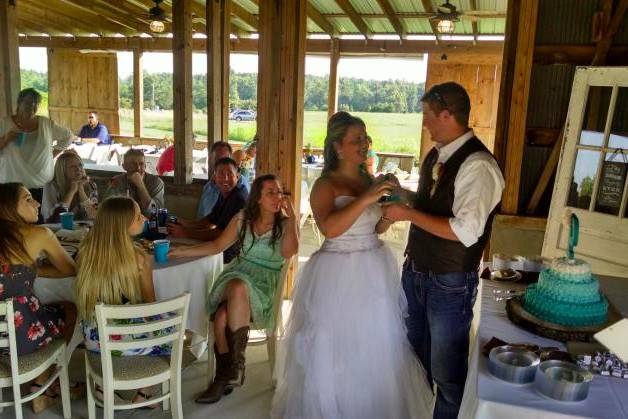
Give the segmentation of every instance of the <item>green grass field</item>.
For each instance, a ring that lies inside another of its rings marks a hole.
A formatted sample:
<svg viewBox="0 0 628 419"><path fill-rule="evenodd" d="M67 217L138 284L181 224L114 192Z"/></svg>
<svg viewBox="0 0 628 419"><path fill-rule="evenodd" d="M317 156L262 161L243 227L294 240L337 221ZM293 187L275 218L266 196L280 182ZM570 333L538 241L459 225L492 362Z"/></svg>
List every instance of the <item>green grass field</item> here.
<svg viewBox="0 0 628 419"><path fill-rule="evenodd" d="M357 112L353 114L365 120L369 134L373 138L375 151L403 153L418 155L419 142L422 119L422 114L378 113L363 113ZM315 147L322 147L324 142L327 113L323 111L306 111L304 115L304 131L303 144ZM160 138L172 134L172 111L144 111L144 135L150 137L156 137ZM229 141L235 141L246 142L253 138L256 128L256 121L229 121ZM132 110L120 110L120 130L123 135L133 135L133 123ZM200 113L195 113L193 117L194 132L201 138L206 138L207 115Z"/></svg>

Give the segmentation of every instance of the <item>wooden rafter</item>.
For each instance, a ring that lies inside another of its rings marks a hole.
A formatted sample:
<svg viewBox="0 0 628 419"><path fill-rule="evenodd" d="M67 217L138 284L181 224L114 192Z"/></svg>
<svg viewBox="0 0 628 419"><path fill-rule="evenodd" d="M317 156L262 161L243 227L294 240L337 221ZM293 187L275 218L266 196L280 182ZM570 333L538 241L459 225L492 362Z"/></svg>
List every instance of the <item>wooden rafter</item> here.
<svg viewBox="0 0 628 419"><path fill-rule="evenodd" d="M473 20L484 19L506 18L506 12L481 10L482 11L474 10L476 11L470 10L460 16L460 19L469 19ZM423 19L431 17L435 13L425 12L396 12L395 15L399 18L404 18ZM363 18L387 18L386 13L359 13L359 16ZM321 15L326 18L338 18L347 17L346 13L325 13Z"/></svg>
<svg viewBox="0 0 628 419"><path fill-rule="evenodd" d="M77 33L72 33L73 29L63 25L58 22L48 20L42 17L35 15L21 15L20 18L21 19L32 24L36 24L40 26L48 29L47 34L55 36L60 36L64 37L65 35L69 34L77 36L81 34Z"/></svg>
<svg viewBox="0 0 628 419"><path fill-rule="evenodd" d="M424 10L432 16L435 12L435 11L431 2L431 0L421 0ZM435 37L435 43L438 44L439 42L439 32L437 28L437 24L432 20L430 18L429 22L433 33Z"/></svg>
<svg viewBox="0 0 628 419"><path fill-rule="evenodd" d="M315 24L317 25L331 37L333 38L338 37L338 32L334 26L310 3L308 2L306 6L307 16L314 21Z"/></svg>
<svg viewBox="0 0 628 419"><path fill-rule="evenodd" d="M136 36L138 31L143 32L143 30L139 28L139 26L125 18L118 16L113 17L111 10L94 3L88 0L61 0L67 4L72 5L84 12L91 14L94 13L107 21L117 24L121 27L119 33L128 36Z"/></svg>
<svg viewBox="0 0 628 419"><path fill-rule="evenodd" d="M259 29L259 25L258 18L253 14L244 9L244 8L232 0L230 6L232 15L236 16L250 26L257 30Z"/></svg>
<svg viewBox="0 0 628 419"><path fill-rule="evenodd" d="M476 43L478 38L478 25L476 19L471 22L472 27L472 31L473 35L474 43ZM477 10L477 1L475 0L469 0L470 10L471 11Z"/></svg>
<svg viewBox="0 0 628 419"><path fill-rule="evenodd" d="M390 0L377 0L384 13L391 24L395 30L400 39L404 39L406 36L406 32L405 28L403 24L396 14L396 13L389 1Z"/></svg>
<svg viewBox="0 0 628 419"><path fill-rule="evenodd" d="M33 1L33 3L37 3L38 7L57 10L77 20L77 14L84 16L88 16L98 19L98 24L92 28L91 32L94 33L109 32L114 33L120 33L129 36L131 36L136 33L128 27L116 21L113 21L107 18L103 18L98 12L73 3L65 0L54 0L46 1L42 7L41 1Z"/></svg>
<svg viewBox="0 0 628 419"><path fill-rule="evenodd" d="M129 5L133 4L141 10L140 13L147 15L150 8L154 7L155 3L151 0L114 0ZM191 6L194 17L196 21L193 20L192 27L193 31L204 33L205 29L204 23L197 21L200 19L205 19L203 14L199 15L199 10L202 11L202 7L198 8L195 8L196 3L192 0ZM164 33L171 32L172 30L172 7L171 2L167 2L163 1L160 5L166 14L165 22L166 26ZM145 32L152 34L148 30ZM146 19L147 23L150 19Z"/></svg>
<svg viewBox="0 0 628 419"><path fill-rule="evenodd" d="M344 11L352 22L357 28L362 35L367 39L372 39L372 32L368 26L362 18L352 6L349 0L336 0L336 2L340 8Z"/></svg>

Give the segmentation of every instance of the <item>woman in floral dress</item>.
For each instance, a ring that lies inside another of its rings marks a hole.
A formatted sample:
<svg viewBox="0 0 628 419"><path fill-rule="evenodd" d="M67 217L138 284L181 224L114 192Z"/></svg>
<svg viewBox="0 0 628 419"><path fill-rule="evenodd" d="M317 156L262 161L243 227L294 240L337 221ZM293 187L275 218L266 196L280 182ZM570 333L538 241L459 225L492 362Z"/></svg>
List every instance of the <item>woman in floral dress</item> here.
<svg viewBox="0 0 628 419"><path fill-rule="evenodd" d="M46 346L56 338L64 338L68 343L73 333L77 310L71 302L43 305L33 291L35 279L39 275L50 277L64 277L74 275L76 268L74 262L61 246L56 237L49 229L34 225L37 221L40 205L23 185L18 183L0 184L0 300L12 299L13 303L17 351L19 356L30 354ZM33 400L33 410L39 411L53 404L55 395L49 392ZM48 370L34 381L33 387L40 387L51 374ZM51 265L37 267L36 260L43 252Z"/></svg>

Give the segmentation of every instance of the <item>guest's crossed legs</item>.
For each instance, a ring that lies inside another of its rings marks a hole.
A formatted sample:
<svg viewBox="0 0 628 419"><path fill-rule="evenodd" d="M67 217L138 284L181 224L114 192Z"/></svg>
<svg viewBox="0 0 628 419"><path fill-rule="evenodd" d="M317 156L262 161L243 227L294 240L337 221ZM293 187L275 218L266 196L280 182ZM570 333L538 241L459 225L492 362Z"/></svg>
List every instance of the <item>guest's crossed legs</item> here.
<svg viewBox="0 0 628 419"><path fill-rule="evenodd" d="M414 272L407 263L403 272L402 282L408 302L408 316L406 320L409 340L426 370L428 380L437 384L437 399L434 414L434 418L455 418L460 407L468 368L469 334L470 326L473 315L472 310L476 295L478 278L476 273L461 273L437 274Z"/></svg>
<svg viewBox="0 0 628 419"><path fill-rule="evenodd" d="M247 283L239 279L234 279L229 281L223 292L223 301L215 314L213 323L215 342L218 353L226 353L229 351L226 333L227 325L231 331L236 331L242 327L249 326L251 315Z"/></svg>

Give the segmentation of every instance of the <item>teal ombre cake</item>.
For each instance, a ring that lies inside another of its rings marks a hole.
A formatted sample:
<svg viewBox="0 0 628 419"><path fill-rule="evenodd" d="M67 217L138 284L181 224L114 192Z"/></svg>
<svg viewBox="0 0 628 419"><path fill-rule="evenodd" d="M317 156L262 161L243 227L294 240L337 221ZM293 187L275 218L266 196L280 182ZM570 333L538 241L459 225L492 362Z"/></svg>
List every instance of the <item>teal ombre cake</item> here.
<svg viewBox="0 0 628 419"><path fill-rule="evenodd" d="M600 293L598 280L592 277L589 264L579 259L559 258L554 260L551 267L541 272L538 283L528 286L524 299L524 308L529 312L546 321L570 327L594 326L604 324L607 320L608 302Z"/></svg>

